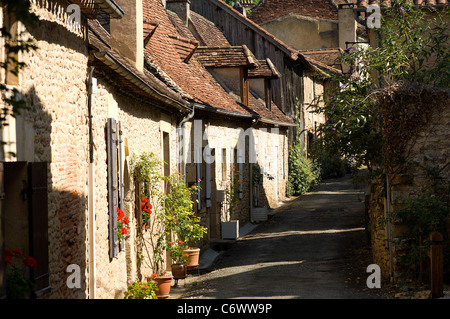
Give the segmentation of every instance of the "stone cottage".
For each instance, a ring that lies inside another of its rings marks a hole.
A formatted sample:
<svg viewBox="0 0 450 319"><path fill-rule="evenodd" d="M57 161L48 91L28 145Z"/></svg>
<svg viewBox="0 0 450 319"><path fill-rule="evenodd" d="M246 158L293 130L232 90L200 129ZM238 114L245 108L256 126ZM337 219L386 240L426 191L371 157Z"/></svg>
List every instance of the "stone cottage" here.
<svg viewBox="0 0 450 319"><path fill-rule="evenodd" d="M148 274L152 270L139 269L132 239L119 246L115 224L117 207L124 211L133 227L137 222L134 215L135 201L129 161L134 152L152 152L162 159L176 148L176 137L172 134L179 117L191 111L189 104L144 68L142 6L124 1L97 1L94 6L81 1L71 8L66 1L34 1L32 9L40 18L38 26L26 30L40 49L19 55L19 61L26 62L27 66L16 79L2 79L7 83L16 87L29 108L16 118L9 118L10 125L4 128L3 136L10 151L14 150L16 158L3 158L5 196L2 211L2 241L7 249L19 248L24 254L34 256L39 264L31 275L36 284L35 298L108 298L121 297L129 279L135 279L139 272ZM175 167L176 159L174 154L168 161ZM134 237L132 226L128 235ZM19 24L18 29L25 27Z"/></svg>
<svg viewBox="0 0 450 319"><path fill-rule="evenodd" d="M40 49L18 55L18 60L28 65L15 77L4 73L1 81L17 89L29 108L15 118L10 117L2 132L4 144L2 155L4 197L2 201L0 233L2 248L10 249L19 248L24 254L34 256L39 264L29 276L37 284L32 298L122 298L128 281L143 278L155 270L142 261L136 244L137 230L140 226L138 189L133 177L131 161L134 154L154 153L157 158L166 162L161 174L184 173L187 184L199 183L201 188L196 209L209 230L206 240L221 237L221 221L238 220L242 223L252 220L251 209L256 206L274 207L283 199L287 177L287 128L297 125L278 106L273 96L280 73L269 58L257 59L245 45L231 46L203 17L195 16L197 30L187 29L180 16L167 11L158 0L76 1L53 0L49 1L32 0L32 9L40 18L39 24L34 28L27 28L2 15L2 24L18 30L26 30ZM224 202L225 186L233 174L239 174L239 205L230 216ZM130 222L125 240L119 243L117 229L117 210L123 211ZM2 257L1 271L3 294L6 263ZM263 179L257 184L253 183L255 176ZM216 55L222 58L220 62L210 57Z"/></svg>
<svg viewBox="0 0 450 319"><path fill-rule="evenodd" d="M245 45L231 46L221 31L212 23L200 15L190 11L189 1L167 1L165 10L162 4L155 0L146 0L144 4L144 15L150 39L146 47L146 57L149 64L160 77L166 81L168 85L175 83L174 89L189 100L195 110L181 128L182 136L179 147L180 151L180 170L186 177L186 182L190 185L196 184L202 188L197 199L197 209L205 225L209 230L207 239L223 238L222 223L237 219L241 225L254 219L254 207L266 208L275 207L284 198L287 178L287 129L296 125L293 120L282 112L272 99L272 80L279 78L279 72L273 65L270 59L258 60ZM238 203L231 214L226 202L226 190L232 179L234 173L240 182ZM258 183L253 182L254 167L266 173L262 179L258 174Z"/></svg>

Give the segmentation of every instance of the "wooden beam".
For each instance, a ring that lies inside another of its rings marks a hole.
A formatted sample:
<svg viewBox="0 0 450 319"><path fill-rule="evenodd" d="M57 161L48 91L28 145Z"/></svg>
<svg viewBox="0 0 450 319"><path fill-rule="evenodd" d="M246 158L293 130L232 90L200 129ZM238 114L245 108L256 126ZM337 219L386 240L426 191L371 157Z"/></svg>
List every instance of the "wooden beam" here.
<svg viewBox="0 0 450 319"><path fill-rule="evenodd" d="M268 110L271 111L271 106L272 94L270 78L264 78L264 83L265 99L265 103Z"/></svg>
<svg viewBox="0 0 450 319"><path fill-rule="evenodd" d="M248 73L248 69L245 67L241 67L240 70L240 93L241 101L244 105L249 106L249 86Z"/></svg>

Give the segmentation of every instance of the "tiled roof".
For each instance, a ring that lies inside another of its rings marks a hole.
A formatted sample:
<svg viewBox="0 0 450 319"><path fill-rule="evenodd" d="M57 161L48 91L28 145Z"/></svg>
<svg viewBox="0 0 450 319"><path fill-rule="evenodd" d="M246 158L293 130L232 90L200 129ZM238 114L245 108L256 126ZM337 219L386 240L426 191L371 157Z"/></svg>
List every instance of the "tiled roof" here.
<svg viewBox="0 0 450 319"><path fill-rule="evenodd" d="M144 21L155 25L159 23L158 27L150 39L145 48L147 63L153 65L152 71L181 94L190 96L192 101L200 104L209 106L213 109L218 109L244 116L259 116L269 120L292 124L294 120L287 116L272 102L272 112L266 108L264 102L249 95L249 107L245 106L239 102L222 87L206 69L201 62L213 63L215 65L236 65L259 66L258 60L253 55L245 46L230 47L227 40L225 44L221 39L223 45L228 44L228 48L220 47L198 47L188 64L182 61L185 53L184 49L187 43L195 44L196 38L174 13L166 11L159 0L144 0ZM209 23L208 27L213 34L220 32L213 24ZM201 61L201 57L215 56L216 63L213 59ZM193 21L199 22L202 18L194 16ZM202 36L207 37L205 29ZM152 30L146 29L147 34ZM201 23L205 26L205 19ZM195 26L201 24L193 22Z"/></svg>
<svg viewBox="0 0 450 319"><path fill-rule="evenodd" d="M260 4L255 7L248 18L258 24L260 24L280 18L289 15L299 15L316 18L331 20L338 20L337 7L329 0L261 0Z"/></svg>
<svg viewBox="0 0 450 319"><path fill-rule="evenodd" d="M191 10L190 18L190 22L196 34L201 42L203 46L218 47L226 46L230 46L229 42L226 38L222 31L221 31L210 21L206 19L202 16L192 11Z"/></svg>
<svg viewBox="0 0 450 319"><path fill-rule="evenodd" d="M172 42L178 54L184 62L188 62L188 61L192 55L193 55L199 44L199 42L198 41L189 39L190 38L181 37L177 35L169 35L169 37L173 40Z"/></svg>
<svg viewBox="0 0 450 319"><path fill-rule="evenodd" d="M308 50L300 51L300 52L305 58L309 58L309 59L320 63L329 67L336 68L334 69L340 70L341 68L339 61L340 56L343 51L339 48L335 49L326 49Z"/></svg>
<svg viewBox="0 0 450 319"><path fill-rule="evenodd" d="M249 70L248 74L249 78L280 78L281 76L277 69L275 67L272 63L270 59L266 58L268 59L262 60L258 60L258 62L260 66L256 68L252 69Z"/></svg>
<svg viewBox="0 0 450 319"><path fill-rule="evenodd" d="M168 103L177 108L184 108L187 110L187 104L180 95L168 88L166 84L161 81L148 71L140 72L131 64L117 52L110 47L110 36L100 24L97 20L88 20L88 39L89 45L97 54L96 59L92 62L96 69L101 71L103 75L123 90L141 97L144 99L151 97L164 104Z"/></svg>
<svg viewBox="0 0 450 319"><path fill-rule="evenodd" d="M241 67L254 68L260 65L254 56L248 49L245 45L242 46L216 47L199 47L194 54L198 61L205 67L219 68L230 67Z"/></svg>
<svg viewBox="0 0 450 319"><path fill-rule="evenodd" d="M177 48L178 40L174 39L175 35L179 34L166 11L159 0L143 0L143 6L144 22L156 24L160 24L150 39L145 48L145 54L151 63L159 68L151 71L161 71L155 74L168 83L174 83L173 88L178 87L192 98L191 102L195 102L232 112L249 115L251 112L229 95L203 66L196 59L195 55L190 59L188 63L183 62L183 58L179 54L180 47ZM179 36L187 38L186 33Z"/></svg>

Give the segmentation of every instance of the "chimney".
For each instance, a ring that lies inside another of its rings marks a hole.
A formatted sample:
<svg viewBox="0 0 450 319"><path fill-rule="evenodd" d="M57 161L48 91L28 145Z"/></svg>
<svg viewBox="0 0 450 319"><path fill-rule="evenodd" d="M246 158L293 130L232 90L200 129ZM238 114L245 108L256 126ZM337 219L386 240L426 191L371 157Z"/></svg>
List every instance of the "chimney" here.
<svg viewBox="0 0 450 319"><path fill-rule="evenodd" d="M144 57L143 38L143 9L142 0L115 0L116 3L122 8L125 13L122 19L111 19L110 24L111 44L112 48L119 52L124 57L128 59L139 71L143 72Z"/></svg>
<svg viewBox="0 0 450 319"><path fill-rule="evenodd" d="M171 11L177 14L178 16L183 22L186 26L188 26L190 15L190 1L188 0L166 0L166 9Z"/></svg>
<svg viewBox="0 0 450 319"><path fill-rule="evenodd" d="M345 6L345 5L339 5L338 12L338 17L339 39L339 47L344 50L347 48L346 42L356 42L356 36L357 22L355 18L353 7L350 5ZM349 44L349 48L350 47L353 43Z"/></svg>

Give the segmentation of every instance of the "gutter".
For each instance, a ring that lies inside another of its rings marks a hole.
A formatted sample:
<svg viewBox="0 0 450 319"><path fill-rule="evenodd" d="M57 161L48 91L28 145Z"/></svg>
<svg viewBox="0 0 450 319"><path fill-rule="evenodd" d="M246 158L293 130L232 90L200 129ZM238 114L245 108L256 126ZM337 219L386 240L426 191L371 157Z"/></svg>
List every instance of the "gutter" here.
<svg viewBox="0 0 450 319"><path fill-rule="evenodd" d="M173 98L166 95L158 91L144 80L138 75L134 73L106 51L102 51L100 52L94 52L94 56L99 60L121 75L141 89L145 92L149 94L154 97L160 101L171 105L183 111L189 109L187 102L183 100L178 101Z"/></svg>
<svg viewBox="0 0 450 319"><path fill-rule="evenodd" d="M273 120L266 118L261 117L260 119L259 117L259 121L264 123L269 124L281 126L290 127L296 127L299 125L296 123L291 123L280 121Z"/></svg>
<svg viewBox="0 0 450 319"><path fill-rule="evenodd" d="M111 18L116 19L120 19L124 16L125 12L113 1L115 0L94 0L94 3L99 6L102 10L109 14Z"/></svg>
<svg viewBox="0 0 450 319"><path fill-rule="evenodd" d="M295 127L298 125L295 123L291 123L280 121L273 120L266 118L262 117L259 115L248 114L244 114L232 111L224 110L204 105L196 103L192 103L191 106L195 107L194 106L198 109L216 113L230 116L239 117L247 119L252 119L252 125L254 125L260 122L268 124L283 126L290 127Z"/></svg>
<svg viewBox="0 0 450 319"><path fill-rule="evenodd" d="M235 117L239 117L249 119L259 119L259 115L247 114L231 111L220 109L213 107L197 103L190 104L194 106L198 109L216 113Z"/></svg>

